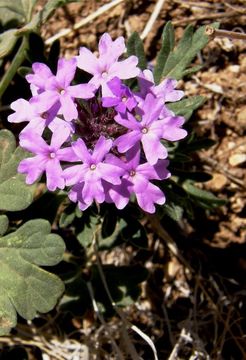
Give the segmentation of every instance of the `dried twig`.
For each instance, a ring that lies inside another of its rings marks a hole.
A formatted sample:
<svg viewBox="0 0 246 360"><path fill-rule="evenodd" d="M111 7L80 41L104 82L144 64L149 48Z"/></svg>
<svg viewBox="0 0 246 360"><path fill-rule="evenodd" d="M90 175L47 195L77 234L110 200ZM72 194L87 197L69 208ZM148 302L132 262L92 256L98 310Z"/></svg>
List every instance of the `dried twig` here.
<svg viewBox="0 0 246 360"><path fill-rule="evenodd" d="M100 256L98 251L97 234L95 232L93 240L93 244L96 256L98 270L103 284L108 297L114 309L122 321L123 325L126 329L130 329L138 334L151 348L153 352L154 358L156 360L158 360L158 357L156 348L153 342L150 337L141 330L135 325L134 325L127 320L124 314L118 307L114 301L112 297L104 274ZM131 342L131 346L129 348L129 352L134 360L135 360L138 355L133 344ZM124 331L124 339L128 344L130 341L130 339L128 335L127 331Z"/></svg>
<svg viewBox="0 0 246 360"><path fill-rule="evenodd" d="M218 163L215 159L204 157L202 157L202 161L206 162L209 165L214 169L222 173L223 174L234 183L239 186L245 190L246 190L246 186L245 183L236 177L227 169L223 166Z"/></svg>
<svg viewBox="0 0 246 360"><path fill-rule="evenodd" d="M164 4L165 0L158 0L155 6L154 10L151 15L140 37L143 41L151 30L160 12L162 7Z"/></svg>
<svg viewBox="0 0 246 360"><path fill-rule="evenodd" d="M173 255L181 261L186 268L190 270L190 272L194 272L191 266L182 255L179 250L174 240L173 239L162 226L160 221L158 217L156 215L152 215L146 214L147 217L152 227L152 228L155 232L160 238L167 246Z"/></svg>
<svg viewBox="0 0 246 360"><path fill-rule="evenodd" d="M198 16L192 16L178 20L172 22L173 25L179 25L189 23L196 21L202 20L215 19L223 18L227 17L227 18L231 17L235 17L242 16L242 13L234 12L224 12L222 13L206 14Z"/></svg>
<svg viewBox="0 0 246 360"><path fill-rule="evenodd" d="M212 39L213 39L216 37L225 37L231 39L237 39L246 40L246 34L244 33L237 32L233 31L222 30L213 28L212 26L206 26L205 33L207 35Z"/></svg>
<svg viewBox="0 0 246 360"><path fill-rule="evenodd" d="M71 28L63 29L59 32L53 36L47 39L45 42L46 45L50 45L56 40L68 35L69 34L87 24L112 8L123 2L125 0L114 0L109 3L102 6L93 13L88 16L77 23Z"/></svg>

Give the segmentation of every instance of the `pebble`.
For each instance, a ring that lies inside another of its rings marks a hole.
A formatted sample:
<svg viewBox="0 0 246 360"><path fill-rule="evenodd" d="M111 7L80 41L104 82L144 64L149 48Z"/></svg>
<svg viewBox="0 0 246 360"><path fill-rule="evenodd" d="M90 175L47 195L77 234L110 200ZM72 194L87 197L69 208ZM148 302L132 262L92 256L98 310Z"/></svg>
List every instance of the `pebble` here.
<svg viewBox="0 0 246 360"><path fill-rule="evenodd" d="M209 187L208 188L214 191L218 191L223 189L225 186L227 182L227 178L222 174L218 173L215 173L212 179L205 184Z"/></svg>
<svg viewBox="0 0 246 360"><path fill-rule="evenodd" d="M231 155L229 158L229 163L231 166L235 167L242 164L246 162L246 154L243 154L238 153Z"/></svg>
<svg viewBox="0 0 246 360"><path fill-rule="evenodd" d="M239 111L237 114L237 123L242 127L245 129L246 127L246 106L243 106Z"/></svg>

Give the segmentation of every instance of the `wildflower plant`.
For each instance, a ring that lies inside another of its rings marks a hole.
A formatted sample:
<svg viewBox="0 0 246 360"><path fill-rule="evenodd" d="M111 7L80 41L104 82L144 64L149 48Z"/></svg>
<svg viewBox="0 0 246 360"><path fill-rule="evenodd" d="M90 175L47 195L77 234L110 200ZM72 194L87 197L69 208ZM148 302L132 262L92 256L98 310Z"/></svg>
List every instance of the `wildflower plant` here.
<svg viewBox="0 0 246 360"><path fill-rule="evenodd" d="M0 209L2 213L0 220L1 247L0 252L0 287L5 290L0 294L0 335L7 334L17 321L17 313L26 319L33 319L38 312L48 312L53 308L63 293L66 284L66 296L60 303L60 310L69 308L70 302L84 309L89 306L89 295L85 280L81 276L81 264L76 264L74 274L65 276L63 281L56 275L40 268L40 266L53 266L62 262L65 244L59 235L50 233L50 221L60 231L70 229L85 250L91 249L94 236L99 234L98 249L110 249L128 241L137 246L146 247L146 232L139 220L146 214L158 213L160 218L168 216L177 221L183 216L192 216L192 203L208 209L222 202L213 195L197 188L192 180L207 179L207 174L191 171L185 171L184 164L192 150L212 145L209 141L197 142L187 121L204 100L201 96L186 98L177 81L198 70L198 66L188 67L196 55L209 41L202 27L196 31L190 26L186 29L183 37L175 48L173 26L167 22L162 35L162 45L153 72L147 63L142 42L135 32L126 43L123 37L112 39L109 33L103 34L98 43L98 56L85 46L81 47L75 57L51 59L39 54L34 61L35 45L31 45L32 39L42 42L36 33L42 17L45 21L60 1L48 1L42 13L25 19L20 29L11 29L11 41L7 42L5 33L1 34L0 55L4 58L9 55L12 60L9 72L0 83L0 95L4 93L18 69L20 74L25 73L25 83L29 88L29 96L15 98L10 105L11 111L8 115L8 126L20 129L17 149L14 135L8 130L0 130ZM138 284L146 278L147 270L139 266L135 276L130 281L131 268L107 267L106 272L114 280L109 287L119 295L115 300L119 304L124 305L136 300L140 291ZM11 52L15 43L14 34L22 40L17 57L11 58ZM98 275L92 265L90 282L98 289ZM106 306L107 302L100 291L96 294L97 300ZM37 184L44 184L48 190L37 190ZM33 3L23 1L31 6L27 13L31 16ZM73 284L79 280L80 287L75 290ZM19 68L21 57L26 67ZM12 231L8 231L9 221ZM15 278L16 271L20 277Z"/></svg>

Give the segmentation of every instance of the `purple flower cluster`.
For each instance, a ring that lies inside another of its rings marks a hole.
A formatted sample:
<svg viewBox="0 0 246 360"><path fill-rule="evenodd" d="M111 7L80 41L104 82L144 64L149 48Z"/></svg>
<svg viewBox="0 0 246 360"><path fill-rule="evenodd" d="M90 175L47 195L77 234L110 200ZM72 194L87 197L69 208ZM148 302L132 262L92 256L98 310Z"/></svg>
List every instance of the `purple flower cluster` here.
<svg viewBox="0 0 246 360"><path fill-rule="evenodd" d="M99 41L99 56L95 55L85 47L80 48L79 55L69 60L63 58L59 60L56 75L52 73L48 66L42 63L34 63L32 67L33 73L26 76L32 95L31 100L18 99L10 105L15 112L8 117L9 123L29 122L20 133L20 146L32 153L33 156L22 160L19 165L18 172L26 174L26 184L32 184L45 172L48 190L64 189L67 185L69 191L68 195L72 202L77 202L80 209L85 210L95 201L99 203L114 203L118 209L124 208L133 195L144 212L155 213L155 204L165 204L165 195L152 180L164 180L170 176L168 169L168 152L161 140L176 141L185 137L187 133L182 127L185 118L173 114L167 107L165 103L181 100L183 92L175 89L177 81L165 78L157 87L154 83L152 71L148 70L141 71L137 66L138 60L136 56L120 59L126 50L123 36L113 41L106 32ZM89 82L84 84L72 84L78 67L92 76ZM123 81L132 78L138 79L138 91L131 90Z"/></svg>

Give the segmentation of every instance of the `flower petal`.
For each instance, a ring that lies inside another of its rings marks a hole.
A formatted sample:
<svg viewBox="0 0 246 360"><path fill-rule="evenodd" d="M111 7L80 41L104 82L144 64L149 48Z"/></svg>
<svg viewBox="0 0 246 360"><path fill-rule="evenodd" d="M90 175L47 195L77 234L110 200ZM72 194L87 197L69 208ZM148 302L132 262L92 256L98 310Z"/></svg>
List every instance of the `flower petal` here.
<svg viewBox="0 0 246 360"><path fill-rule="evenodd" d="M149 213L153 213L155 212L155 208L154 203L161 205L165 203L165 196L163 192L156 186L150 183L148 183L148 185L145 191L144 192L136 193L137 202L142 209Z"/></svg>
<svg viewBox="0 0 246 360"><path fill-rule="evenodd" d="M57 82L58 82L62 89L66 89L70 84L74 78L75 73L76 71L76 67L77 63L76 58L69 59L61 58L58 60L57 72L56 77Z"/></svg>
<svg viewBox="0 0 246 360"><path fill-rule="evenodd" d="M77 58L77 67L91 74L96 74L98 71L98 60L96 56L88 49L85 47L81 47L79 52L79 56L75 57Z"/></svg>
<svg viewBox="0 0 246 360"><path fill-rule="evenodd" d="M150 165L153 165L157 163L158 159L165 159L168 155L166 148L163 146L158 138L152 134L147 133L143 136L141 141L143 146L144 151L146 158Z"/></svg>
<svg viewBox="0 0 246 360"><path fill-rule="evenodd" d="M77 118L78 116L77 106L76 105L70 95L65 92L64 94L60 95L61 109L61 111L66 121L71 121Z"/></svg>
<svg viewBox="0 0 246 360"><path fill-rule="evenodd" d="M78 98L87 99L92 98L96 95L94 93L96 89L96 87L92 84L79 84L77 85L69 86L66 91L70 96L74 98Z"/></svg>
<svg viewBox="0 0 246 360"><path fill-rule="evenodd" d="M117 146L119 152L123 153L127 151L137 143L141 140L142 135L140 131L136 131L134 130L130 132L120 136L114 142L114 146Z"/></svg>
<svg viewBox="0 0 246 360"><path fill-rule="evenodd" d="M121 79L127 79L135 77L139 75L140 70L137 66L138 62L138 58L133 55L122 61L113 63L109 70L111 77L111 78L115 76Z"/></svg>
<svg viewBox="0 0 246 360"><path fill-rule="evenodd" d="M88 150L83 140L82 139L78 139L76 142L72 143L72 147L75 153L78 157L80 159L85 163L89 164L91 160L91 155Z"/></svg>
<svg viewBox="0 0 246 360"><path fill-rule="evenodd" d="M29 131L25 131L20 134L20 145L25 149L35 154L44 154L48 153L49 149L49 147L45 141L41 136L42 135L38 134L31 129Z"/></svg>
<svg viewBox="0 0 246 360"><path fill-rule="evenodd" d="M59 93L56 91L51 90L47 90L38 95L35 96L30 99L30 103L34 105L39 113L46 112L46 111L51 109L59 100Z"/></svg>
<svg viewBox="0 0 246 360"><path fill-rule="evenodd" d="M102 137L101 135L96 144L92 155L91 160L92 161L96 164L102 161L106 154L108 153L112 146L112 140L110 139L106 139L103 135Z"/></svg>
<svg viewBox="0 0 246 360"><path fill-rule="evenodd" d="M16 112L8 116L8 120L9 122L18 123L31 120L35 114L35 112L33 108L29 102L26 100L21 98L11 103L10 108Z"/></svg>
<svg viewBox="0 0 246 360"><path fill-rule="evenodd" d="M45 169L45 164L46 162L44 158L39 156L34 156L36 157L32 157L22 160L20 163L18 167L18 172L23 174L27 174L26 181L27 184L32 184L41 176Z"/></svg>
<svg viewBox="0 0 246 360"><path fill-rule="evenodd" d="M66 168L63 172L63 177L65 180L67 186L75 185L83 180L83 173L85 169L85 166L81 165L73 165L75 166L70 166Z"/></svg>
<svg viewBox="0 0 246 360"><path fill-rule="evenodd" d="M34 85L40 89L45 89L46 87L46 82L48 78L54 77L54 76L48 66L42 63L37 62L32 65L32 69L34 73L35 74L29 74L26 76L26 80L31 84Z"/></svg>
<svg viewBox="0 0 246 360"><path fill-rule="evenodd" d="M56 159L50 159L46 164L46 171L47 187L50 191L54 191L58 188L60 189L64 189L65 185L65 182L63 176L63 172L59 162L58 159L54 158Z"/></svg>

